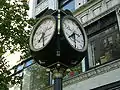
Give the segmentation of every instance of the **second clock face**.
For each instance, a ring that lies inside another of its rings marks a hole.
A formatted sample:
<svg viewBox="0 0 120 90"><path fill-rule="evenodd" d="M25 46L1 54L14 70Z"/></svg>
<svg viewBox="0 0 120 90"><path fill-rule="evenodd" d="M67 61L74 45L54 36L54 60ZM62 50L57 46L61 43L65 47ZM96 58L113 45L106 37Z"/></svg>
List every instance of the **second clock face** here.
<svg viewBox="0 0 120 90"><path fill-rule="evenodd" d="M32 49L37 50L41 49L47 45L51 39L55 31L56 23L55 24L55 19L51 16L47 16L45 17L39 21L39 22L36 26L34 32L33 31L32 36L31 45L32 43L31 47L32 45Z"/></svg>
<svg viewBox="0 0 120 90"><path fill-rule="evenodd" d="M85 39L85 35L80 25L78 21L76 21L76 19L72 17L68 16L69 17L66 17L63 19L62 26L64 34L66 38L71 46L79 51L83 50L85 47L85 41L86 43Z"/></svg>

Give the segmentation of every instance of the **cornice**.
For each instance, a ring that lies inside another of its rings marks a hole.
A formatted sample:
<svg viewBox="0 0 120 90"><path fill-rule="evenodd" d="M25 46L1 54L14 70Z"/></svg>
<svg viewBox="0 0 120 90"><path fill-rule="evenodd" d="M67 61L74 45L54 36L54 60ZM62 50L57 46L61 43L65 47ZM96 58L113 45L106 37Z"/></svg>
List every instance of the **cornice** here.
<svg viewBox="0 0 120 90"><path fill-rule="evenodd" d="M94 22L107 15L114 11L118 10L119 7L120 9L120 4L117 5L107 10L95 17L91 19L84 23L83 24L84 27L89 25L90 24Z"/></svg>
<svg viewBox="0 0 120 90"><path fill-rule="evenodd" d="M108 72L115 70L120 68L120 59L116 59L118 60L115 60L111 62L101 65L97 67L95 67L89 70L78 75L71 78L66 79L68 80L63 81L63 88L70 85L80 82L85 81L83 80L87 80L91 78L95 77L99 75L101 75ZM45 88L43 89L45 90L53 90L54 86L53 85Z"/></svg>
<svg viewBox="0 0 120 90"><path fill-rule="evenodd" d="M80 82L84 80L86 80L90 78L92 78L99 75L109 72L116 69L120 68L120 59L113 61L100 66L96 67L92 69L82 73L72 78L67 79L69 80L64 81L63 86L63 87L67 87L66 86Z"/></svg>
<svg viewBox="0 0 120 90"><path fill-rule="evenodd" d="M74 15L76 16L84 12L98 3L99 3L103 0L91 0L89 1L85 4L80 7L73 12Z"/></svg>

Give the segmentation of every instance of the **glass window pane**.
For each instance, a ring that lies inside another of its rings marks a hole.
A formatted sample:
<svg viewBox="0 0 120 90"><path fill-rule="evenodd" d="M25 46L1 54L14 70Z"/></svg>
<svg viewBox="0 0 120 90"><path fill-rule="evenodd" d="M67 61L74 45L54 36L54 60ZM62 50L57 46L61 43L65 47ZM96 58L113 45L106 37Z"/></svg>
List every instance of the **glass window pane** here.
<svg viewBox="0 0 120 90"><path fill-rule="evenodd" d="M30 66L33 62L33 60L29 60L31 61L27 61L25 64L25 68L26 67Z"/></svg>
<svg viewBox="0 0 120 90"><path fill-rule="evenodd" d="M17 72L23 69L23 65L19 65L17 68L16 72L17 70Z"/></svg>
<svg viewBox="0 0 120 90"><path fill-rule="evenodd" d="M118 39L119 35L119 31L114 28L114 27L118 28L115 26L117 26L115 23L114 25L107 27L106 28L104 31L94 36L95 37L90 40L90 45L91 49L88 51L93 54L90 56L91 61L93 61L93 66L96 65L94 66L101 64L102 64L109 61L116 59L120 57L119 55L120 51L120 41Z"/></svg>
<svg viewBox="0 0 120 90"><path fill-rule="evenodd" d="M62 4L62 9L65 10L67 9L73 11L75 10L75 1L73 0L69 1L71 0L64 1L66 0L64 0L60 3L62 3L61 6Z"/></svg>

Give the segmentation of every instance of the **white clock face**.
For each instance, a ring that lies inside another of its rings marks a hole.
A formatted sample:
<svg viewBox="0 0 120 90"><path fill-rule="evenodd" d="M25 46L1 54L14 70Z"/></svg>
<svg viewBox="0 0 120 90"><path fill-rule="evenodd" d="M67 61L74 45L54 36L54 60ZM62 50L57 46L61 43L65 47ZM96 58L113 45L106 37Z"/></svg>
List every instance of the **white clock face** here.
<svg viewBox="0 0 120 90"><path fill-rule="evenodd" d="M85 41L83 33L79 24L76 20L75 21L73 17L72 19L70 18L64 18L63 22L62 23L63 31L66 38L71 45L73 47L77 49L78 50L82 50L83 49L85 45Z"/></svg>
<svg viewBox="0 0 120 90"><path fill-rule="evenodd" d="M44 47L48 44L52 37L54 33L55 29L56 26L55 21L54 19L50 17L45 17L47 18L42 19L37 26L37 27L34 31L32 39L32 44L33 48L37 50L40 49Z"/></svg>

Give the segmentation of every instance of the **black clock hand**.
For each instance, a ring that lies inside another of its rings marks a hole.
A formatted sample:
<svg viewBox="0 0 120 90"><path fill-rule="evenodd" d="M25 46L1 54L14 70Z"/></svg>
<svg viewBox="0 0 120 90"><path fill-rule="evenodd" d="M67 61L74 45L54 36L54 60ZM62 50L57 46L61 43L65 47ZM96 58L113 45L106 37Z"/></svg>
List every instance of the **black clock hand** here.
<svg viewBox="0 0 120 90"><path fill-rule="evenodd" d="M73 32L68 38L72 37L74 40L75 46L76 48L76 40L75 35L77 35Z"/></svg>
<svg viewBox="0 0 120 90"><path fill-rule="evenodd" d="M74 29L74 34L78 36L79 38L81 34L82 36L82 33L78 34L77 31L76 33Z"/></svg>
<svg viewBox="0 0 120 90"><path fill-rule="evenodd" d="M42 34L39 40L38 41L38 42L42 41L40 40L44 38L44 34L46 33L42 32Z"/></svg>
<svg viewBox="0 0 120 90"><path fill-rule="evenodd" d="M76 46L76 41L75 32L73 38L74 38L75 48Z"/></svg>
<svg viewBox="0 0 120 90"><path fill-rule="evenodd" d="M42 37L42 35L38 41L38 43L41 41Z"/></svg>
<svg viewBox="0 0 120 90"><path fill-rule="evenodd" d="M67 29L71 31L72 31L68 25L67 28Z"/></svg>
<svg viewBox="0 0 120 90"><path fill-rule="evenodd" d="M74 33L76 34L74 35L78 35L76 36L81 37L79 36L83 34L80 34Z"/></svg>
<svg viewBox="0 0 120 90"><path fill-rule="evenodd" d="M44 36L46 31L52 28L52 26L48 28L43 32L42 31L42 35L38 41L39 42L40 42L42 38L43 40L43 47L44 45Z"/></svg>
<svg viewBox="0 0 120 90"><path fill-rule="evenodd" d="M43 45L44 47L44 37L45 33L43 31L42 35Z"/></svg>
<svg viewBox="0 0 120 90"><path fill-rule="evenodd" d="M76 36L75 35L74 31L68 38L72 37Z"/></svg>

